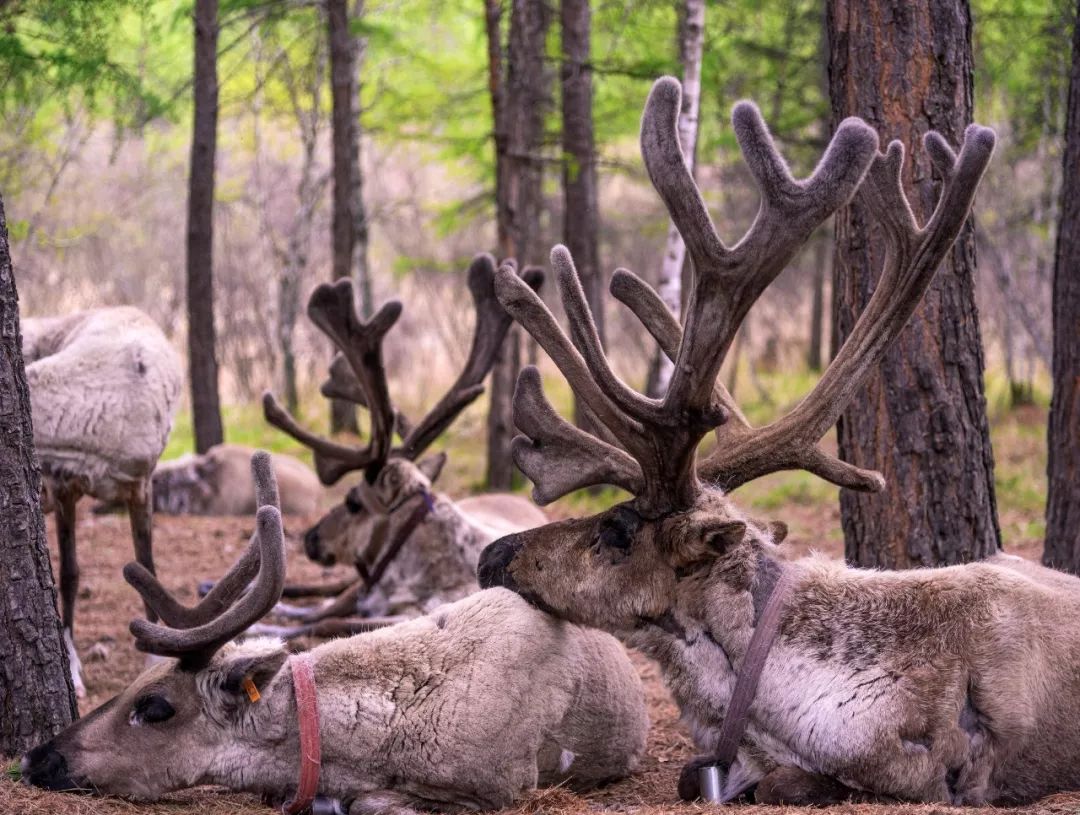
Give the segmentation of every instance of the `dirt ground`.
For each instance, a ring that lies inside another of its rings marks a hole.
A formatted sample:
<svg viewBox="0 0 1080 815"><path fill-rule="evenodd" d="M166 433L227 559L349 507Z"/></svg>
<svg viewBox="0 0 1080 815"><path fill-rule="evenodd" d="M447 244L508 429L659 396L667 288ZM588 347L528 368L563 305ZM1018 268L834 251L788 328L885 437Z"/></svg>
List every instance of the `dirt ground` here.
<svg viewBox="0 0 1080 815"><path fill-rule="evenodd" d="M78 530L82 576L76 622L76 641L83 658L88 696L79 707L86 714L124 688L143 669L144 657L134 651L127 629L128 621L142 612L137 596L120 578L121 568L132 556L126 517L93 515L82 506ZM678 721L678 713L660 679L656 666L638 654L632 655L646 686L652 726L647 755L639 771L631 778L584 796L559 789L536 792L512 812L516 815L572 815L589 812L620 812L640 815L693 814L711 807L678 803L675 789L680 766L693 752L687 732ZM241 552L254 526L251 519L186 518L159 516L155 520L155 555L158 573L184 602L194 602L198 580L220 575ZM124 815L147 814L250 815L271 812L254 797L206 787L175 794L155 805L136 805L124 801L42 792L5 780L0 780L0 815ZM820 542L836 539L820 530L839 527L839 510L833 506L797 506L784 513L792 528L791 547L796 550L835 548L839 545ZM306 527L305 519L286 519L291 548L288 562L291 580L347 577L348 569L325 570L305 560L299 546L299 536ZM889 806L850 805L835 808L833 812L866 815L930 815L949 809L937 806ZM1080 813L1080 795L1052 797L1019 811L1035 813ZM739 815L778 814L794 810L739 805ZM1029 556L1037 555L1037 541L1014 541L1010 551Z"/></svg>

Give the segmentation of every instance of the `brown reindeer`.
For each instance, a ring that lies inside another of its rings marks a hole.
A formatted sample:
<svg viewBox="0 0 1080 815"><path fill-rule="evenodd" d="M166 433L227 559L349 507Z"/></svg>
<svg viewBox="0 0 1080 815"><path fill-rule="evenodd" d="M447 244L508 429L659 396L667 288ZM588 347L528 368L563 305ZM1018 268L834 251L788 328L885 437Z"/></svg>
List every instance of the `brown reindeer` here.
<svg viewBox="0 0 1080 815"><path fill-rule="evenodd" d="M390 301L365 325L356 315L350 282L319 286L310 297L308 316L340 350L321 392L329 398L344 398L368 409L371 419L370 443L364 447L350 447L306 432L268 393L263 399L267 421L313 449L316 471L324 484L332 484L351 471L363 471L363 477L342 502L306 532L303 544L308 557L327 566L337 562L354 562L361 577L338 587L338 597L314 608L279 605L277 614L302 621L301 627L283 628L260 627L257 631L288 637L311 633L341 633L427 612L439 604L460 598L476 590L476 569L481 549L499 536L546 523L548 518L528 500L507 494L481 496L456 502L431 488L445 462L445 454L420 457L479 394L512 322L494 294L495 261L484 253L473 260L467 278L476 313L472 343L465 367L448 391L421 421L414 426L391 404L382 359L382 342L402 311L399 301ZM518 279L532 292L544 277L539 269L526 269ZM342 624L331 620L359 612L366 620ZM288 596L302 595L307 587L289 587ZM398 447L391 446L395 430L402 440Z"/></svg>
<svg viewBox="0 0 1080 815"><path fill-rule="evenodd" d="M193 609L180 605L143 566L129 564L124 575L165 624L136 620L130 624L138 649L172 659L149 668L116 697L24 756L21 769L24 782L48 789L112 794L149 802L170 791L210 783L258 793L275 802L291 799L286 812L305 811L315 795L338 799L350 815L411 815L418 809L452 811L503 808L537 785L562 784L585 788L632 772L644 751L648 722L641 682L621 645L607 634L557 621L503 589L481 592L439 609L435 614L361 636L334 640L302 655L290 655L278 640L229 641L274 606L284 586L285 552L269 455L252 458L258 497L257 531L248 549L209 595Z"/></svg>
<svg viewBox="0 0 1080 815"><path fill-rule="evenodd" d="M733 108L733 128L762 197L758 214L748 233L732 247L721 242L679 150L676 125L680 96L678 82L663 78L652 89L642 121L642 152L650 177L682 234L693 262L694 283L682 327L649 287L627 271L616 271L610 290L639 317L676 366L664 398L647 399L618 380L604 356L571 259L561 246L551 254L571 329L567 337L542 303L506 272L497 278L498 297L545 349L592 413L599 436L589 435L563 421L545 400L536 369L523 371L515 397L516 463L533 481L540 504L592 483L617 484L635 497L594 517L564 521L501 539L481 555L480 584L505 586L560 617L609 630L658 659L697 744L707 755L688 764L679 785L683 798L699 795L698 770L725 758L715 790L707 773L700 791L727 800L755 786L758 801L822 804L851 794L958 804L1021 802L1080 785L1080 636L1074 622L1080 610L1080 581L1004 555L965 566L902 572L863 571L817 557L785 562L769 532L751 523L726 494L760 475L802 468L846 489L880 490L884 478L822 452L818 443L902 329L968 216L977 186L994 148L994 132L972 124L958 157L936 132L923 142L942 182L939 200L927 224L918 226L902 189L904 150L897 141L879 155L876 134L858 119L843 121L812 177L797 182L777 152L756 108L745 101ZM856 194L872 213L888 249L880 282L852 333L816 386L791 412L765 427L752 428L716 378L721 362L749 308L820 222ZM715 428L715 446L699 460L699 443Z"/></svg>

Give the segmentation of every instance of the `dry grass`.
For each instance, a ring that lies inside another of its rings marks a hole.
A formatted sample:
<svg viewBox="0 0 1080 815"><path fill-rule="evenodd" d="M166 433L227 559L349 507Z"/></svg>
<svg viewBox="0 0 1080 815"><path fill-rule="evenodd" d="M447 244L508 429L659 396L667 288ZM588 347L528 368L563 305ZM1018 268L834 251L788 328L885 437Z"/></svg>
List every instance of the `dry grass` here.
<svg viewBox="0 0 1080 815"><path fill-rule="evenodd" d="M82 572L76 638L84 660L88 696L80 707L85 714L118 692L142 670L144 658L132 649L127 622L142 612L136 594L123 583L119 570L132 554L126 519L119 516L95 517L83 509L78 527ZM604 811L654 815L692 815L709 807L678 803L675 792L678 771L694 750L654 664L639 655L632 655L644 681L653 725L645 759L633 778L581 796L562 789L537 791L505 815L574 815ZM157 517L155 556L162 579L186 602L192 602L198 579L220 575L239 554L252 529L252 520ZM167 812L200 815L251 815L271 812L253 796L205 788L175 794L150 807L117 800L41 792L2 779L0 783L0 815L162 815ZM798 482L778 480L740 498L770 517L783 518L791 527L790 548L802 553L812 548L840 555L839 512L832 496L803 491ZM1008 434L994 436L1000 474L1034 472L1042 467L1042 414L1012 418ZM1014 500L1001 507L1008 551L1034 558L1040 553L1041 505ZM292 541L289 557L290 578L304 581L348 575L348 569L324 570L305 560L296 543L308 519L289 518L286 525ZM888 806L850 805L833 808L832 812L862 815L930 815L947 812L976 812L935 806ZM1080 814L1080 795L1059 795L1014 812ZM738 805L738 815L779 814L793 810ZM566 503L556 507L557 514L572 512L575 505ZM460 490L467 481L460 477L450 481Z"/></svg>

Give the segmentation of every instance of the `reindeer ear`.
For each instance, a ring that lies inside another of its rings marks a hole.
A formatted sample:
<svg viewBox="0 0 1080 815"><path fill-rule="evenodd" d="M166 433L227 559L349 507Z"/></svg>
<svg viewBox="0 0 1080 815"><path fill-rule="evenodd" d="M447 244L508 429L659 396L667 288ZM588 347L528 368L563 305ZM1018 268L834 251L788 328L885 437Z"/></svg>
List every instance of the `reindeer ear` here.
<svg viewBox="0 0 1080 815"><path fill-rule="evenodd" d="M440 474L447 460L447 454L442 452L423 457L416 464L417 467L433 484Z"/></svg>
<svg viewBox="0 0 1080 815"><path fill-rule="evenodd" d="M742 541L746 533L747 525L741 521L725 521L707 525L703 530L706 547L715 554L721 554L725 552L732 546Z"/></svg>
<svg viewBox="0 0 1080 815"><path fill-rule="evenodd" d="M289 657L279 640L259 639L224 647L207 670L203 685L209 703L225 716L236 713L261 699Z"/></svg>

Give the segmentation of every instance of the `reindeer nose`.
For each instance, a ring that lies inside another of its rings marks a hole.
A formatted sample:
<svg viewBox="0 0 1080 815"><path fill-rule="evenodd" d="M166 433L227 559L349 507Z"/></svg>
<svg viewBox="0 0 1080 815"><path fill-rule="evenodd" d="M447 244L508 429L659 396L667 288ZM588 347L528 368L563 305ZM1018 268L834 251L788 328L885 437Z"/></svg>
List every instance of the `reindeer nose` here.
<svg viewBox="0 0 1080 815"><path fill-rule="evenodd" d="M22 757L21 766L22 779L25 783L50 790L75 790L78 786L69 777L67 761L63 755L54 748L51 741L33 749Z"/></svg>
<svg viewBox="0 0 1080 815"><path fill-rule="evenodd" d="M487 546L481 554L478 567L478 581L481 588L504 587L514 591L515 587L513 576L506 570L520 549L522 544L517 535L508 535Z"/></svg>
<svg viewBox="0 0 1080 815"><path fill-rule="evenodd" d="M304 549L308 558L314 561L320 560L318 526L313 526L305 533L304 540Z"/></svg>

